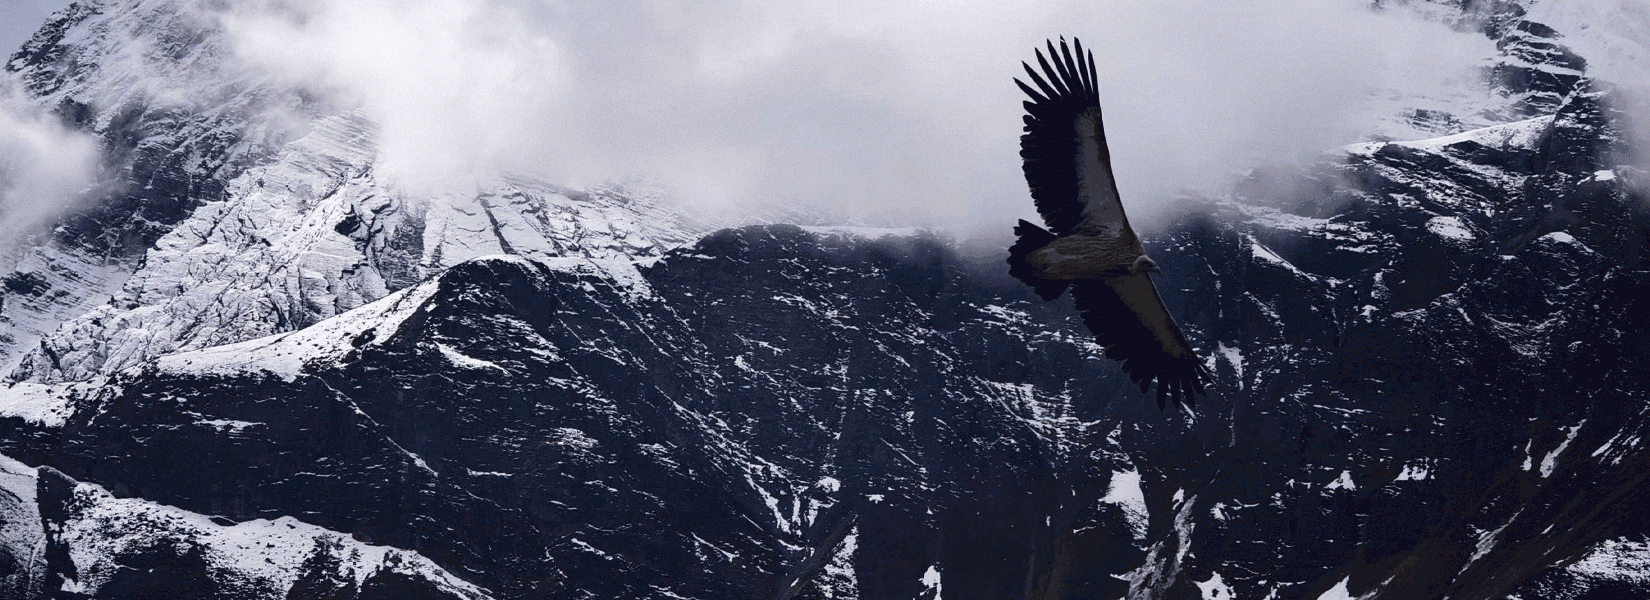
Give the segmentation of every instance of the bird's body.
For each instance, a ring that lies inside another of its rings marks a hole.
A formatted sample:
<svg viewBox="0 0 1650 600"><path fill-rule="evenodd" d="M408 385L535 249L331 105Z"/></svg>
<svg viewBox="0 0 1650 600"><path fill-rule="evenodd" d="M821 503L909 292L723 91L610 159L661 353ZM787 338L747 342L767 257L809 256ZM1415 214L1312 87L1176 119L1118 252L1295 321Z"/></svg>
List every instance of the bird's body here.
<svg viewBox="0 0 1650 600"><path fill-rule="evenodd" d="M1044 300L1054 300L1069 289L1086 325L1106 349L1106 357L1121 361L1124 371L1146 392L1155 382L1160 408L1168 400L1188 407L1203 390L1208 373L1157 293L1149 274L1159 272L1128 223L1113 175L1098 99L1092 56L1085 57L1079 41L1075 58L1063 39L1058 53L1051 41L1048 46L1053 67L1040 51L1036 54L1046 80L1028 65L1023 65L1037 88L1015 81L1028 95L1025 134L1020 138L1023 167L1035 204L1049 230L1021 220L1015 231L1019 239L1010 249L1010 273L1034 289Z"/></svg>
<svg viewBox="0 0 1650 600"><path fill-rule="evenodd" d="M1061 280L1097 279L1109 276L1130 275L1136 273L1148 263L1155 265L1139 248L1138 241L1120 236L1099 236L1075 234L1067 236L1058 236L1051 242L1031 252L1025 260L1040 279Z"/></svg>

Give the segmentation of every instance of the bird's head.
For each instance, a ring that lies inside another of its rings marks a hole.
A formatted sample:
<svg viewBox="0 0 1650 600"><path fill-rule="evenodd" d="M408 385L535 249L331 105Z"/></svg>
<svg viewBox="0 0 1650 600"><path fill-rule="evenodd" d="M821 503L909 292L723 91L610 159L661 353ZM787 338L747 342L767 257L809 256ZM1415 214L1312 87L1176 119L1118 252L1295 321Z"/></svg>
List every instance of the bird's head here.
<svg viewBox="0 0 1650 600"><path fill-rule="evenodd" d="M1155 262L1145 255L1141 255L1132 263L1129 273L1137 275L1143 273L1161 273L1160 269Z"/></svg>

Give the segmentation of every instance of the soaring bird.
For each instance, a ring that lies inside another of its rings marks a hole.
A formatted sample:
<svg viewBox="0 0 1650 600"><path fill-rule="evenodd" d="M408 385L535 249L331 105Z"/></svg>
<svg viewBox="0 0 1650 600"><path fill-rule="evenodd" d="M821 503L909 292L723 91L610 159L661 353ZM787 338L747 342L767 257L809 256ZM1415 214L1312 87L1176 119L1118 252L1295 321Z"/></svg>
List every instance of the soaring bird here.
<svg viewBox="0 0 1650 600"><path fill-rule="evenodd" d="M1209 374L1157 293L1149 274L1160 272L1129 225L1119 197L1102 122L1093 57L1074 37L1075 55L1062 37L1059 50L1049 40L1047 59L1039 49L1035 54L1043 75L1021 62L1036 89L1015 78L1015 82L1028 96L1021 146L1024 173L1038 211L1049 230L1020 219L1008 259L1010 274L1031 287L1047 302L1060 297L1068 288L1085 324L1105 351L1146 394L1155 382L1159 409L1168 401L1189 410L1195 403L1194 394L1203 395Z"/></svg>

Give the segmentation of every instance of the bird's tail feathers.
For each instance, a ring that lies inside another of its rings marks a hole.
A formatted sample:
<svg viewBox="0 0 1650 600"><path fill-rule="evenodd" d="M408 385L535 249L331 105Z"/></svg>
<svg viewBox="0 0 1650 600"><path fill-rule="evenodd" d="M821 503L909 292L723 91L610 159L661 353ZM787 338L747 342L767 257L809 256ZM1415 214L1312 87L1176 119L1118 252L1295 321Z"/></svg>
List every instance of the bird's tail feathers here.
<svg viewBox="0 0 1650 600"><path fill-rule="evenodd" d="M1018 240L1009 248L1009 273L1020 281L1033 288L1039 297L1046 301L1051 301L1062 295L1069 286L1070 281L1044 279L1038 276L1036 270L1026 261L1029 254L1045 246L1056 239L1055 234L1024 220L1020 220L1014 230Z"/></svg>

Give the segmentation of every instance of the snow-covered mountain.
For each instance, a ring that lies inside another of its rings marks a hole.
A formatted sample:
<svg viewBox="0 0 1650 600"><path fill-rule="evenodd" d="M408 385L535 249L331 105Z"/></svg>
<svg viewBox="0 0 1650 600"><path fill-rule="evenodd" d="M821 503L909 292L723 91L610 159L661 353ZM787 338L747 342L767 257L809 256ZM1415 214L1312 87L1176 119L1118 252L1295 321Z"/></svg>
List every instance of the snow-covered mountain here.
<svg viewBox="0 0 1650 600"><path fill-rule="evenodd" d="M409 199L373 177L372 130L357 114L348 113L315 121L313 131L227 184L226 200L204 203L153 245L119 291L104 304L60 325L25 356L11 379L45 382L75 381L110 373L174 351L215 346L302 328L370 302L459 262L489 254L646 258L692 239L671 209L656 199L615 189L571 190L528 180L502 180L477 193Z"/></svg>
<svg viewBox="0 0 1650 600"><path fill-rule="evenodd" d="M223 48L216 22L193 0L115 0L80 4L57 16L6 67L37 105L102 141L104 175L85 197L15 249L0 306L10 383L0 400L0 575L5 597L420 598L1650 598L1645 582L1646 368L1643 364L1650 210L1614 91L1521 2L1439 2L1424 13L1497 40L1482 89L1422 100L1376 128L1384 140L1351 143L1306 166L1261 169L1146 238L1164 273L1158 288L1220 380L1194 416L1156 410L1105 360L1068 304L1040 302L995 264L974 264L941 238L920 231L763 224L706 232L654 194L499 177L462 194L415 195L378 176L374 125L360 112L260 78ZM139 73L160 73L192 93L131 86Z"/></svg>
<svg viewBox="0 0 1650 600"><path fill-rule="evenodd" d="M410 197L377 176L373 126L352 110L330 105L310 91L275 85L272 77L236 57L210 2L160 0L140 2L81 2L60 13L7 63L6 73L37 105L98 138L104 152L102 179L15 253L16 266L7 276L7 303L0 307L0 353L13 381L76 381L110 372L174 350L205 347L296 329L364 304L458 262L486 254L618 256L646 257L691 241L696 228L654 194L607 187L579 191L528 179L494 180L468 193Z"/></svg>

